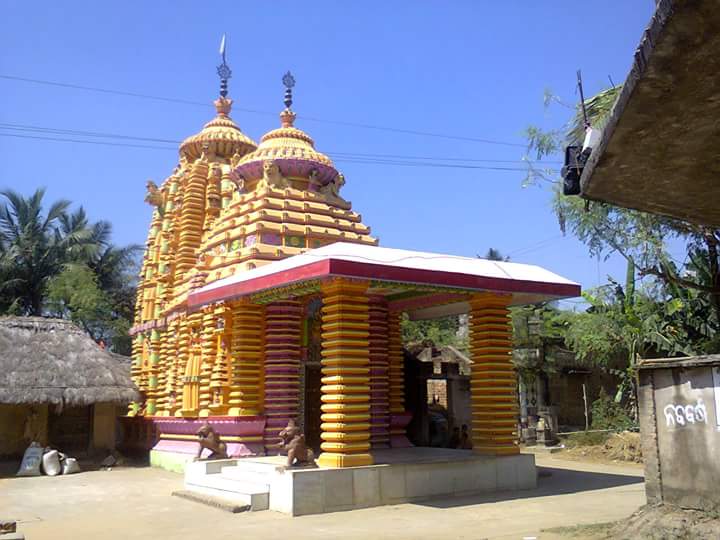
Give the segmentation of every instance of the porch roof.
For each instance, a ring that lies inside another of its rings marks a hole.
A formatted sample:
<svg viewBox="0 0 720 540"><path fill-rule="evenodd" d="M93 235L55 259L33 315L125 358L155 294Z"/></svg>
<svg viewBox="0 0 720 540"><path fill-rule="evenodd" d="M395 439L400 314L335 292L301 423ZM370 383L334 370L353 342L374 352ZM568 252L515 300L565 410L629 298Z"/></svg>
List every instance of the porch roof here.
<svg viewBox="0 0 720 540"><path fill-rule="evenodd" d="M399 309L406 311L417 311L440 305L455 305L453 313L467 312L467 307L456 307L467 300L467 295L474 292L487 291L511 294L511 306L577 296L581 293L579 285L538 266L473 258L346 243L334 243L208 284L188 295L188 307L195 309L211 303L258 295L287 288L287 296L300 296L305 284L309 293L312 285L325 278L341 277L370 280L369 294L384 296Z"/></svg>

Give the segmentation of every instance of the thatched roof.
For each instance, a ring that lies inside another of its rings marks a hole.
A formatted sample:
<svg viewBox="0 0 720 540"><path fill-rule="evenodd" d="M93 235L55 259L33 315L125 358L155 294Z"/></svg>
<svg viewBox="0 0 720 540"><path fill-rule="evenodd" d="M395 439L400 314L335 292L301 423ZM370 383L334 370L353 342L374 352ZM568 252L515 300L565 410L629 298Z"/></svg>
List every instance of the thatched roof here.
<svg viewBox="0 0 720 540"><path fill-rule="evenodd" d="M82 406L101 402L128 403L139 398L138 392L130 377L130 358L104 351L81 329L69 321L36 317L0 317L0 404L36 404L45 403L63 406Z"/></svg>

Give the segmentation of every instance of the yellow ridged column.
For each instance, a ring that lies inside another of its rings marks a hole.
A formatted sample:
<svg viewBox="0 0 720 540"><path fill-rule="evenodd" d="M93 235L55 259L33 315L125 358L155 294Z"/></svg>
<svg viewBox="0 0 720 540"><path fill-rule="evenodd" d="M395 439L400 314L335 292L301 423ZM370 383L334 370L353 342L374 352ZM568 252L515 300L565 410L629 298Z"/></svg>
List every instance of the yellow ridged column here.
<svg viewBox="0 0 720 540"><path fill-rule="evenodd" d="M199 384L199 417L206 417L210 415L210 406L212 402L211 378L216 356L217 345L216 344L216 324L213 307L208 307L203 311L202 320L201 345L202 355Z"/></svg>
<svg viewBox="0 0 720 540"><path fill-rule="evenodd" d="M222 415L226 414L228 407L229 385L229 377L230 373L228 361L229 357L228 339L231 326L230 321L231 312L225 305L220 305L215 310L215 315L217 323L215 329L215 359L212 370L210 386L212 393L212 402L209 407L214 415Z"/></svg>
<svg viewBox="0 0 720 540"><path fill-rule="evenodd" d="M143 352L143 335L139 333L134 336L132 343L132 354L131 377L136 386L140 389L140 384L142 372ZM137 402L133 402L129 404L128 411L128 415L135 416L141 407L141 403Z"/></svg>
<svg viewBox="0 0 720 540"><path fill-rule="evenodd" d="M201 332L202 314L193 314L187 317L186 335L181 337L188 343L187 362L183 379L183 395L182 408L180 412L181 416L192 417L197 416L199 409L199 383L202 354L201 349Z"/></svg>
<svg viewBox="0 0 720 540"><path fill-rule="evenodd" d="M519 453L517 442L517 420L518 410L516 394L516 377L511 358L512 346L508 304L510 296L488 293L474 295L470 302L470 351L473 362L471 376L472 438L473 450L480 453L494 455L510 455Z"/></svg>
<svg viewBox="0 0 720 540"><path fill-rule="evenodd" d="M198 159L193 166L185 185L180 212L178 243L175 262L176 283L180 281L185 274L191 270L197 261L197 250L201 244L203 224L205 217L205 196L208 167L207 159Z"/></svg>
<svg viewBox="0 0 720 540"><path fill-rule="evenodd" d="M159 332L160 336L159 354L158 375L157 388L156 409L155 416L165 416L165 411L167 404L167 388L168 362L169 356L167 335L166 337L166 331L162 330Z"/></svg>
<svg viewBox="0 0 720 540"><path fill-rule="evenodd" d="M260 404L263 398L262 387L262 365L264 353L264 307L244 300L232 304L232 332L230 341L231 373L230 387L228 403L230 407L228 412L229 416L252 416L260 414Z"/></svg>
<svg viewBox="0 0 720 540"><path fill-rule="evenodd" d="M404 360L402 343L401 322L401 312L392 312L388 314L388 349L389 371L389 403L391 415L401 414L405 413L404 396ZM391 425L391 435L398 435L405 436L405 428L393 428Z"/></svg>
<svg viewBox="0 0 720 540"><path fill-rule="evenodd" d="M323 284L322 331L322 369L321 424L322 452L318 459L318 465L325 467L347 467L369 465L374 462L370 452L369 323L367 289L367 283L336 279Z"/></svg>

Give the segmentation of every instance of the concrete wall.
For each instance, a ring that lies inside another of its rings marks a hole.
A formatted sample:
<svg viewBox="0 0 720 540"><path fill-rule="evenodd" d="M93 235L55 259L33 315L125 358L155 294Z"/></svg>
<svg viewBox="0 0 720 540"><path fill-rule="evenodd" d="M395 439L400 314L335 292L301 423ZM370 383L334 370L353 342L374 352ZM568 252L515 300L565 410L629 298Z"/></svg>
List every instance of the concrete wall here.
<svg viewBox="0 0 720 540"><path fill-rule="evenodd" d="M22 455L29 443L31 438L35 439L42 444L46 444L47 438L48 409L46 405L29 406L25 405L10 405L0 404L0 456L13 456Z"/></svg>
<svg viewBox="0 0 720 540"><path fill-rule="evenodd" d="M717 367L697 366L641 371L640 381L641 429L646 466L646 488L649 502L664 502L690 508L713 510L720 509L720 422L720 412L717 405L720 401L720 371ZM714 381L713 368L717 373Z"/></svg>

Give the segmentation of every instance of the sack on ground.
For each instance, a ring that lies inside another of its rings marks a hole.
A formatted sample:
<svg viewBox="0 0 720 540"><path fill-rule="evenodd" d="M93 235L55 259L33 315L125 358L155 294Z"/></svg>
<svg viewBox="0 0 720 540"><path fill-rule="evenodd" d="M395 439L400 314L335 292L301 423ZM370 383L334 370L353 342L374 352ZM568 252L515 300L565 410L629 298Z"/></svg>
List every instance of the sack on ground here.
<svg viewBox="0 0 720 540"><path fill-rule="evenodd" d="M21 465L15 476L41 476L41 463L44 450L37 442L33 442L25 451Z"/></svg>
<svg viewBox="0 0 720 540"><path fill-rule="evenodd" d="M81 472L77 459L70 457L66 457L62 463L62 474L64 475L77 473Z"/></svg>
<svg viewBox="0 0 720 540"><path fill-rule="evenodd" d="M43 454L42 460L43 470L46 475L51 476L55 476L61 473L62 469L60 464L58 450L51 450Z"/></svg>

